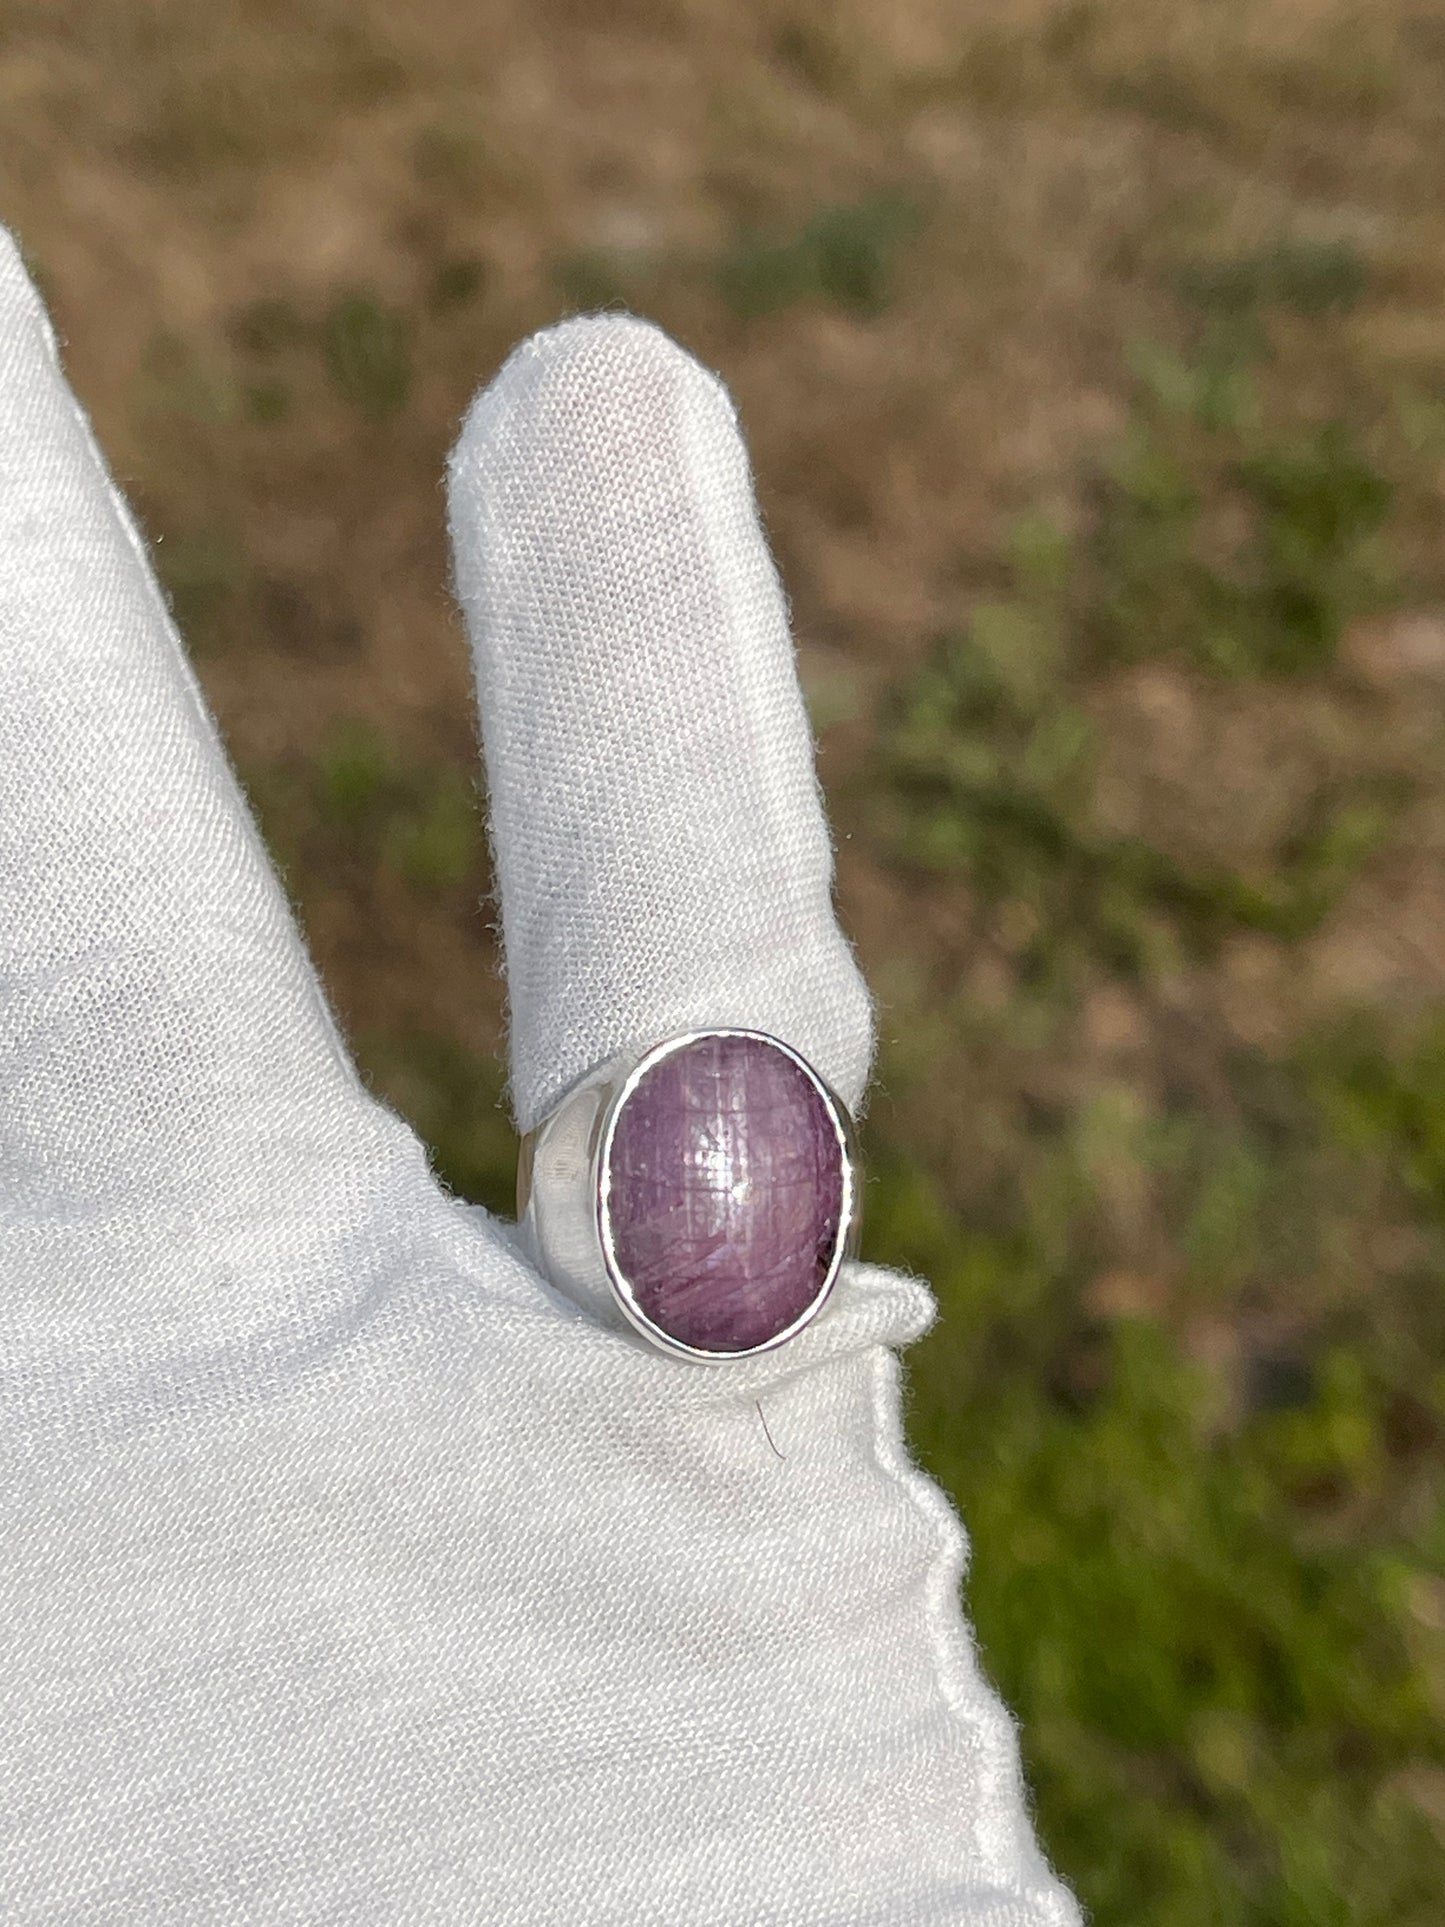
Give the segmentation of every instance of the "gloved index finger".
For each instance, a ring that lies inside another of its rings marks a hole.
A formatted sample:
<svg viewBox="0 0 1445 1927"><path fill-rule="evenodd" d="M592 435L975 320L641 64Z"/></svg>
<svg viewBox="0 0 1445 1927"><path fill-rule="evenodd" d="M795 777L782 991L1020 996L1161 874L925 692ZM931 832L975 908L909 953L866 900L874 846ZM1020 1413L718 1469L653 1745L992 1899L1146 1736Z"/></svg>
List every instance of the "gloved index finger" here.
<svg viewBox="0 0 1445 1927"><path fill-rule="evenodd" d="M615 1051L696 1026L740 1026L772 1032L803 1054L854 1108L865 1087L873 1042L870 998L832 907L832 856L782 591L758 518L745 448L723 386L650 323L613 316L572 320L522 343L471 409L451 460L449 506L458 587L472 640L509 993L512 1104L519 1130L528 1131L575 1078Z"/></svg>

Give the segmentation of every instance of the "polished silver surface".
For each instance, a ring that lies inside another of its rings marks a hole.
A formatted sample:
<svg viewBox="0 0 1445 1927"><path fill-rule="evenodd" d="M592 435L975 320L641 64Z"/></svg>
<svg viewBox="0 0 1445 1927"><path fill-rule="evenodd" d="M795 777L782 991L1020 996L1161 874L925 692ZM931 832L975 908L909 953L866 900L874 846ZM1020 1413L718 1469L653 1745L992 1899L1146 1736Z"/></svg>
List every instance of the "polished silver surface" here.
<svg viewBox="0 0 1445 1927"><path fill-rule="evenodd" d="M631 1330L665 1353L697 1362L720 1363L757 1356L785 1344L811 1323L828 1301L844 1262L857 1255L861 1227L862 1179L853 1124L846 1107L805 1058L781 1040L763 1031L732 1026L686 1030L636 1051L620 1053L586 1073L522 1141L518 1171L518 1221L521 1238L532 1259L555 1286L606 1324ZM619 1117L648 1070L670 1053L704 1038L754 1038L775 1047L799 1066L821 1098L835 1132L841 1155L840 1228L828 1270L814 1299L793 1323L758 1345L734 1352L695 1349L660 1328L640 1309L613 1249L608 1210L609 1154Z"/></svg>

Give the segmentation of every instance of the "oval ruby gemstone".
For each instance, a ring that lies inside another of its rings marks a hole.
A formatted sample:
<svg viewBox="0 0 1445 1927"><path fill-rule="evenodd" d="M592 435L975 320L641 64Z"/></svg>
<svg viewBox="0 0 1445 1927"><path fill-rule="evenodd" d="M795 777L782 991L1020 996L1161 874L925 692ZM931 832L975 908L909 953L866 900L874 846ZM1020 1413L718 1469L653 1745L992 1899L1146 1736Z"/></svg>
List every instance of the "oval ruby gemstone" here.
<svg viewBox="0 0 1445 1927"><path fill-rule="evenodd" d="M827 1107L811 1079L789 1055L759 1037L724 1036L699 1039L671 1051L645 1072L616 1119L609 1161L608 1219L614 1256L642 1312L665 1332L700 1351L738 1352L760 1345L792 1324L818 1296L833 1260L842 1227L842 1152Z"/></svg>

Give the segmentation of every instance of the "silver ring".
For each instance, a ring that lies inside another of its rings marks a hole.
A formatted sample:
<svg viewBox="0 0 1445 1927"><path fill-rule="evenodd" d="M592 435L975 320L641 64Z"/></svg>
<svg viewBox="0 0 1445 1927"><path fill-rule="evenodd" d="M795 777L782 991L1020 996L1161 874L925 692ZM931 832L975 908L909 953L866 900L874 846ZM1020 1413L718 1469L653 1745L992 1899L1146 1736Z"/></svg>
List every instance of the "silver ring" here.
<svg viewBox="0 0 1445 1927"><path fill-rule="evenodd" d="M863 1185L853 1125L845 1105L801 1054L764 1031L726 1027L689 1030L606 1060L580 1078L522 1142L518 1173L518 1221L522 1238L539 1269L565 1294L608 1324L624 1324L670 1355L708 1363L759 1355L791 1340L822 1311L845 1261L858 1253Z"/></svg>

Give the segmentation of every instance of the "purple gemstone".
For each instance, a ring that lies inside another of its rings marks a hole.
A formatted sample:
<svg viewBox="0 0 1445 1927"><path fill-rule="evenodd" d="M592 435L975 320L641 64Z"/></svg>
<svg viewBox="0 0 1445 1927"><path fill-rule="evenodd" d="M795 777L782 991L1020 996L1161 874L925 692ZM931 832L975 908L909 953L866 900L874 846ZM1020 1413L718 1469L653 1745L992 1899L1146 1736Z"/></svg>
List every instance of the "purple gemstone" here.
<svg viewBox="0 0 1445 1927"><path fill-rule="evenodd" d="M812 1081L791 1057L762 1039L732 1036L702 1038L672 1051L645 1072L617 1119L611 1146L609 1216L613 1253L642 1312L664 1331L698 1350L730 1352L750 1350L790 1326L819 1295L842 1231L842 1152L827 1108Z"/></svg>

